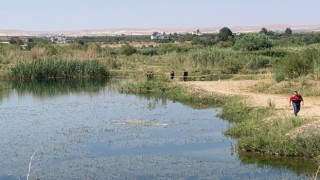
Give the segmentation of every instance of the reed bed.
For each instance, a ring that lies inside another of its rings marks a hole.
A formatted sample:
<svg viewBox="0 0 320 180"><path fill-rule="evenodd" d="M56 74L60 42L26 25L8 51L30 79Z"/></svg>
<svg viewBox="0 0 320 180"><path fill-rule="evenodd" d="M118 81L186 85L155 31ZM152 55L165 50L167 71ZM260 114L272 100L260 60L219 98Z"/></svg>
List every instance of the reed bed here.
<svg viewBox="0 0 320 180"><path fill-rule="evenodd" d="M96 60L79 61L75 60L65 61L67 60L46 59L44 60L38 59L27 62L18 62L15 66L11 68L12 76L15 79L70 79L93 78L100 78L109 76L109 71L107 69L100 61Z"/></svg>

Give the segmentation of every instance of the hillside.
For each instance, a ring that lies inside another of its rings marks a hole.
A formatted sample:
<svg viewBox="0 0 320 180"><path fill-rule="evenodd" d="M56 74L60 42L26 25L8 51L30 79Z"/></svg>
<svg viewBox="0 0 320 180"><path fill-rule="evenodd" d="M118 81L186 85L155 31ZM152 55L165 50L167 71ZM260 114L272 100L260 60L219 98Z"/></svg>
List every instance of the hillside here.
<svg viewBox="0 0 320 180"><path fill-rule="evenodd" d="M86 30L80 30L58 31L32 31L16 30L12 30L0 29L0 36L48 36L60 34L63 34L67 36L106 36L104 35L112 36L125 34L126 35L149 35L155 32L178 33L190 33L198 29L204 33L216 33L223 27L207 27L199 28L195 27L193 28L158 28L146 29L142 28L138 29L130 28L120 28L108 29ZM263 26L270 30L275 31L284 31L289 26L293 31L298 32L316 32L320 31L320 25L283 25L280 24L276 25L272 25L250 26L234 26L229 28L235 33L258 32Z"/></svg>

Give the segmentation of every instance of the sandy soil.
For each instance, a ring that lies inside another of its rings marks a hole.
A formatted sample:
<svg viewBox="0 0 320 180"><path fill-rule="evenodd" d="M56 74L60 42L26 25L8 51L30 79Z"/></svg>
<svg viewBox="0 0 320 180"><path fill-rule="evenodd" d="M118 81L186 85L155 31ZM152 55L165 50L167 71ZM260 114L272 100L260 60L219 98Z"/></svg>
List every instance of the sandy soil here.
<svg viewBox="0 0 320 180"><path fill-rule="evenodd" d="M278 116L285 117L293 117L293 111L291 106L289 106L289 100L290 94L286 95L281 95L258 93L250 92L250 88L260 83L265 80L238 80L240 81L232 80L225 81L200 81L178 82L182 85L193 91L203 91L209 93L213 93L225 95L239 95L245 97L246 103L250 106L256 107L267 106L270 101L275 105L277 112ZM304 133L311 130L320 132L320 97L304 97L304 104L301 109L299 116L303 117L312 118L317 121L312 123L302 126L292 131L291 135L295 136L299 134Z"/></svg>

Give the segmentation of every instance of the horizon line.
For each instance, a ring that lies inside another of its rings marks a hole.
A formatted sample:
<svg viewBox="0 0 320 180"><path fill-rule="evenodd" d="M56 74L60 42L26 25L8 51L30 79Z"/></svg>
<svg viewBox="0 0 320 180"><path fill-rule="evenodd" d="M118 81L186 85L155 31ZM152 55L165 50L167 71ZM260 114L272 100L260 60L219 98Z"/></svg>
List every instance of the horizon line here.
<svg viewBox="0 0 320 180"><path fill-rule="evenodd" d="M66 31L64 32L73 31L84 31L103 30L149 30L156 29L161 30L180 29L182 30L187 29L195 29L195 30L203 28L204 29L208 29L210 28L215 29L220 28L227 27L231 29L234 28L245 27L249 28L250 27L267 27L265 28L272 26L285 26L296 28L300 26L319 26L320 28L320 24L282 24L278 23L276 24L271 24L251 25L234 25L230 26L224 25L219 26L219 25L212 26L186 27L138 27L122 27L102 28L95 28L69 29L61 30L63 29L57 30L36 30L16 29L12 29L0 28L1 31L15 31L34 32L55 32Z"/></svg>

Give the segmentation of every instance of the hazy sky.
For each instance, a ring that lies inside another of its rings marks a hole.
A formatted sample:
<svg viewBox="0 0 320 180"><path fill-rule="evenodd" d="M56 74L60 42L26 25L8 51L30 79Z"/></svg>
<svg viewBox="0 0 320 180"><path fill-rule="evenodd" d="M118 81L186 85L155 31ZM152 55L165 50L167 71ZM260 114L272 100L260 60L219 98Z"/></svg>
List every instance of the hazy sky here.
<svg viewBox="0 0 320 180"><path fill-rule="evenodd" d="M76 30L93 29L116 28L149 28L192 27L199 28L203 27L228 26L234 26L238 25L242 26L276 24L301 25L316 24L320 24L320 0L219 0L116 0L0 0L0 29L39 30Z"/></svg>

